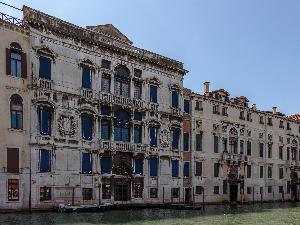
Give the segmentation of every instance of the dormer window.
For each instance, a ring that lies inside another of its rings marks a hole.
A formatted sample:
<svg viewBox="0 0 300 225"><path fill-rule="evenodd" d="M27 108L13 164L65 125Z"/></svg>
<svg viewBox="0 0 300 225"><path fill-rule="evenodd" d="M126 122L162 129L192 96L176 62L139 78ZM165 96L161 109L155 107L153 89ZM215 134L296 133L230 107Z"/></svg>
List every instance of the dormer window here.
<svg viewBox="0 0 300 225"><path fill-rule="evenodd" d="M196 105L195 110L199 111L203 111L202 101L196 101Z"/></svg>
<svg viewBox="0 0 300 225"><path fill-rule="evenodd" d="M214 105L213 108L213 114L218 114L219 116L220 112L220 108L219 105Z"/></svg>

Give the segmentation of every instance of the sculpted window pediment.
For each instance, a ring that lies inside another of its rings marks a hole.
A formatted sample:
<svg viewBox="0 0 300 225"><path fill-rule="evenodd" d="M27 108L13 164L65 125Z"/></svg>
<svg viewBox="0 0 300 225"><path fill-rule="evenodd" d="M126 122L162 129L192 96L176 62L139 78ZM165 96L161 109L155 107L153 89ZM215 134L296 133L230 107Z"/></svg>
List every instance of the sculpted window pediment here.
<svg viewBox="0 0 300 225"><path fill-rule="evenodd" d="M173 84L169 86L170 89L176 91L181 92L181 87L177 84Z"/></svg>
<svg viewBox="0 0 300 225"><path fill-rule="evenodd" d="M38 55L46 56L54 60L56 57L56 55L49 47L45 46L36 46L38 47L34 47L34 48L36 51Z"/></svg>
<svg viewBox="0 0 300 225"><path fill-rule="evenodd" d="M158 78L154 77L153 77L149 79L148 82L149 84L153 84L158 86L162 83L161 82Z"/></svg>
<svg viewBox="0 0 300 225"><path fill-rule="evenodd" d="M96 64L95 64L89 59L82 59L84 60L80 60L79 63L80 67L87 67L93 70L94 71L95 71L97 67Z"/></svg>

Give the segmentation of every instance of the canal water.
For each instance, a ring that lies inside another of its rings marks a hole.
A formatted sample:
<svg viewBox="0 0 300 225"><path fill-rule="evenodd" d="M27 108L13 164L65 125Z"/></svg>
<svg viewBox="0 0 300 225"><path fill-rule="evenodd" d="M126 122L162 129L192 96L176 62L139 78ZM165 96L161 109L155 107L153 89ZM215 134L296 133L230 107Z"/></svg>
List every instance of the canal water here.
<svg viewBox="0 0 300 225"><path fill-rule="evenodd" d="M66 214L49 212L37 213L16 213L0 214L0 224L3 225L98 225L102 224L109 225L113 224L120 225L155 225L159 224L170 225L186 225L190 224L209 225L296 225L300 225L300 204L285 203L283 204L274 203L272 204L239 205L225 206L206 206L205 211L197 210L181 210L159 209L125 210L110 211L98 213L78 213Z"/></svg>

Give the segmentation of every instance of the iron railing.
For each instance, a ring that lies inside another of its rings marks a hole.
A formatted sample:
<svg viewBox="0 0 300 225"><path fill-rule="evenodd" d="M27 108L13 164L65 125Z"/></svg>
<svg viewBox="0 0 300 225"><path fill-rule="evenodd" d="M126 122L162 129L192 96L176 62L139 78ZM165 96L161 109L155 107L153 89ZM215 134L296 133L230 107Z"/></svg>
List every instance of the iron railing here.
<svg viewBox="0 0 300 225"><path fill-rule="evenodd" d="M24 27L23 20L19 19L4 13L0 12L0 20L2 20L6 22L11 23L17 26Z"/></svg>

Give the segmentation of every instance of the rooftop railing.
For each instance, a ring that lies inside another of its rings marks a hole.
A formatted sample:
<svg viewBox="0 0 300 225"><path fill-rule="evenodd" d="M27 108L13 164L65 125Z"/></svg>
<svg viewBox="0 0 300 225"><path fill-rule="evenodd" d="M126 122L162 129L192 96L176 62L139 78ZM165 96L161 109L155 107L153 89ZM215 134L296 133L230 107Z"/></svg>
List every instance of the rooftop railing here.
<svg viewBox="0 0 300 225"><path fill-rule="evenodd" d="M23 20L19 19L4 13L0 12L0 20L10 23L11 23L17 26L23 27Z"/></svg>

